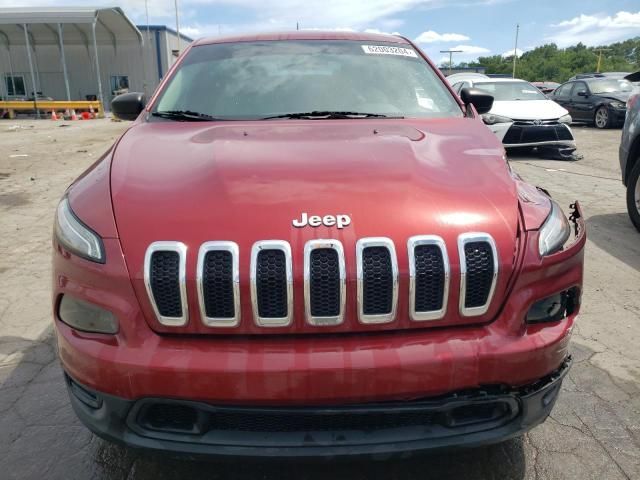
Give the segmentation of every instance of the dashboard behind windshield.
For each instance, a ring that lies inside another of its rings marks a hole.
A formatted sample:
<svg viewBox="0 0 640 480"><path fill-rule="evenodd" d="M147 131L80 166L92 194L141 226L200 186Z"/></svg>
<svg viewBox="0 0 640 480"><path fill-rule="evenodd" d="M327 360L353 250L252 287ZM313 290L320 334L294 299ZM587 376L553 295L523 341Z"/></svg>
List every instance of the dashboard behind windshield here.
<svg viewBox="0 0 640 480"><path fill-rule="evenodd" d="M195 112L219 119L259 119L297 112L330 111L363 112L388 116L419 117L443 117L462 116L462 110L453 96L430 66L410 45L401 44L335 40L305 40L301 41L271 41L224 43L197 46L192 48L170 80L154 106L153 111L184 111Z"/></svg>

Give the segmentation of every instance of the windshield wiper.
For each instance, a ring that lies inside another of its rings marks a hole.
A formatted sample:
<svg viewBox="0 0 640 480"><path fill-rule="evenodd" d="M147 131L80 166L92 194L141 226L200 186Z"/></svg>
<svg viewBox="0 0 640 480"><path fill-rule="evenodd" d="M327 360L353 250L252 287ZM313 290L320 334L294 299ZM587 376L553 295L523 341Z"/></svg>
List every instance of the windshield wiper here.
<svg viewBox="0 0 640 480"><path fill-rule="evenodd" d="M405 118L401 116L395 116L391 117L387 115L381 114L360 112L344 111L313 111L309 112L305 112L289 113L265 117L261 120L280 119L344 119L367 118Z"/></svg>
<svg viewBox="0 0 640 480"><path fill-rule="evenodd" d="M168 111L160 111L152 112L151 115L163 118L179 121L210 121L219 120L219 119L210 115L193 111L187 110L172 110Z"/></svg>

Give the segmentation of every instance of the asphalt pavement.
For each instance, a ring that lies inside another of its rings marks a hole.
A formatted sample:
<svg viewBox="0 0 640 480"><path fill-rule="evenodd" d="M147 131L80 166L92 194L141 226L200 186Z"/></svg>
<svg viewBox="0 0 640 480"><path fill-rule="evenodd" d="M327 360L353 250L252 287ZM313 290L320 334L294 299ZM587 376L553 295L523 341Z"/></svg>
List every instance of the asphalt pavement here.
<svg viewBox="0 0 640 480"><path fill-rule="evenodd" d="M598 130L587 127L574 127L578 148L584 159L575 162L542 160L530 155L513 155L510 163L527 181L545 187L564 207L577 199L582 203L588 230L583 308L573 333L572 350L575 361L550 419L524 436L492 447L390 459L335 461L256 462L194 460L134 451L104 442L90 433L77 420L70 407L55 351L50 308L50 239L54 209L66 186L104 151L127 124L98 120L79 122L0 121L0 309L0 478L5 479L289 479L488 479L640 479L640 269L640 236L627 217L617 158L620 130Z"/></svg>

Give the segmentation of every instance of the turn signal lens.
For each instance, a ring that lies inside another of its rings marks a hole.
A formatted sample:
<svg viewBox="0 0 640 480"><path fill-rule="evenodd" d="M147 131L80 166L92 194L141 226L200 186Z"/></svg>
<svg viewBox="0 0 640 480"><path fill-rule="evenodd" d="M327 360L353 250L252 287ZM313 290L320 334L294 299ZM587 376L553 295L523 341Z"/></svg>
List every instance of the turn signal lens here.
<svg viewBox="0 0 640 480"><path fill-rule="evenodd" d="M64 295L60 302L58 316L65 323L75 329L87 332L114 334L118 332L118 322L115 316L111 312L91 303L73 297L69 295Z"/></svg>

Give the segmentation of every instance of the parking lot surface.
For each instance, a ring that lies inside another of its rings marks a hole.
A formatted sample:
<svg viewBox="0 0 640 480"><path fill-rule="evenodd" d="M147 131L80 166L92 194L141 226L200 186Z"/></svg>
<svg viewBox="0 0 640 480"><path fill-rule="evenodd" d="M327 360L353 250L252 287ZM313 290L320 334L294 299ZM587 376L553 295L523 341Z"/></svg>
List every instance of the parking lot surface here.
<svg viewBox="0 0 640 480"><path fill-rule="evenodd" d="M69 404L55 350L50 309L50 239L54 209L66 186L105 151L128 124L98 120L66 123L39 121L0 122L0 310L0 479L168 479L173 478L306 479L436 478L477 479L640 479L640 259L640 237L627 217L617 158L620 130L597 130L586 127L574 127L578 148L585 158L576 162L542 160L527 156L512 156L512 167L531 183L545 187L564 207L579 199L586 215L588 230L583 307L573 334L572 348L575 361L551 418L525 436L492 447L403 458L329 462L226 462L173 458L125 449L105 442L88 432L76 419Z"/></svg>

